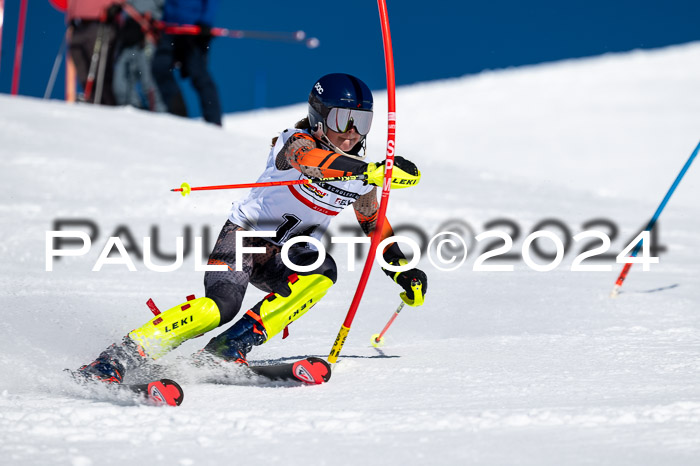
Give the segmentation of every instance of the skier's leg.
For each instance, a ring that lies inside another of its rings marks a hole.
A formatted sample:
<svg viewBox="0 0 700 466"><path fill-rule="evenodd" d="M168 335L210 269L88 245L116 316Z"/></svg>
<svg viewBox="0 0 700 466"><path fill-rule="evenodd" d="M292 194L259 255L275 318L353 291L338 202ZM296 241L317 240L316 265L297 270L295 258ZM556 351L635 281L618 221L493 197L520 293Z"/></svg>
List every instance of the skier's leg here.
<svg viewBox="0 0 700 466"><path fill-rule="evenodd" d="M205 277L206 297L189 300L158 315L145 324L129 333L121 343L110 345L92 364L81 367L80 372L90 378L113 382L121 382L126 371L133 369L152 359L157 359L187 340L202 334L231 321L240 308L252 268L251 255L243 255L242 271L235 271L235 232L242 229L227 220L220 234L209 260L209 264L223 264L229 266L226 272L206 272Z"/></svg>
<svg viewBox="0 0 700 466"><path fill-rule="evenodd" d="M283 330L291 323L301 317L323 297L335 282L337 277L337 268L332 258L328 255L321 265L311 272L295 272L284 265L278 253L267 267L260 268L250 281L260 288L268 290L272 292L258 303L230 328L210 341L203 351L230 360L244 362L247 354L253 347L264 343ZM299 247L289 249L289 258L292 263L301 266L309 265L315 262L319 252Z"/></svg>
<svg viewBox="0 0 700 466"><path fill-rule="evenodd" d="M121 343L115 343L102 352L94 362L79 369L79 373L87 377L108 382L121 383L126 372L135 369L151 360L161 357L185 341L189 339L207 332L217 327L220 322L220 316L218 308L215 302L208 297L189 300L158 315L140 327L128 333Z"/></svg>
<svg viewBox="0 0 700 466"><path fill-rule="evenodd" d="M137 343L150 358L159 358L185 341L231 321L240 309L250 277L252 266L252 260L249 254L243 256L243 263L241 267L236 267L235 258L236 232L242 228L227 220L220 233L209 259L209 264L227 265L227 270L219 272L206 271L204 280L206 296L188 301L160 314L141 327L129 333L128 337Z"/></svg>

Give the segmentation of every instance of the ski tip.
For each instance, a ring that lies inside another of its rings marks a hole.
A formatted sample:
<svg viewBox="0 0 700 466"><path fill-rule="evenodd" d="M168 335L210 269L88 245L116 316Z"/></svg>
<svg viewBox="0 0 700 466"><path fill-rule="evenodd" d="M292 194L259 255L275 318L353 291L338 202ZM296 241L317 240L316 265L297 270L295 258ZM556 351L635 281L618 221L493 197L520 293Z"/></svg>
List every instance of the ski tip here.
<svg viewBox="0 0 700 466"><path fill-rule="evenodd" d="M158 404L166 404L170 406L179 406L182 402L184 398L184 392L181 386L176 382L170 379L162 379L148 384L147 393L148 398Z"/></svg>
<svg viewBox="0 0 700 466"><path fill-rule="evenodd" d="M321 384L329 381L331 376L331 367L329 363L322 359L317 357L310 357L296 362L293 366L293 373L295 378L302 382L309 384Z"/></svg>

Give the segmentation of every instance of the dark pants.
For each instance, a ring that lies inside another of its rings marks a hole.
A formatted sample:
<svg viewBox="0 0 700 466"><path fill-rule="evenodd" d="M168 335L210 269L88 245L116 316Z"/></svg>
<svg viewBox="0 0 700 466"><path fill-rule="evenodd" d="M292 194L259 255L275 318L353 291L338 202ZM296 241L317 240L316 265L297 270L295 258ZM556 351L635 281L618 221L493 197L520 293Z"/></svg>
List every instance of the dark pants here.
<svg viewBox="0 0 700 466"><path fill-rule="evenodd" d="M244 247L264 247L267 252L258 254L244 254L242 267L238 267L235 261L236 251L235 240L236 232L244 229L227 220L209 257L209 265L228 265L228 270L220 272L206 272L204 278L205 294L217 304L221 314L220 326L230 322L240 310L247 287L249 283L268 293L273 292L285 297L289 295L288 277L296 272L287 267L282 261L281 248L261 238L246 238L243 242ZM289 259L296 265L302 266L314 263L318 256L318 252L301 246L298 244L291 247L288 252ZM310 272L297 273L301 275L320 274L330 278L334 283L337 279L337 267L331 256L327 255L325 260L317 269ZM243 268L239 272L236 268Z"/></svg>
<svg viewBox="0 0 700 466"><path fill-rule="evenodd" d="M182 95L173 73L174 69L178 63L182 65L180 71L182 76L191 78L193 86L198 93L202 112L204 120L220 126L222 122L222 113L217 88L208 70L208 44L199 37L193 36L176 36L167 34L160 37L152 64L153 75L158 85L162 98L170 113L182 116L187 116L187 112Z"/></svg>

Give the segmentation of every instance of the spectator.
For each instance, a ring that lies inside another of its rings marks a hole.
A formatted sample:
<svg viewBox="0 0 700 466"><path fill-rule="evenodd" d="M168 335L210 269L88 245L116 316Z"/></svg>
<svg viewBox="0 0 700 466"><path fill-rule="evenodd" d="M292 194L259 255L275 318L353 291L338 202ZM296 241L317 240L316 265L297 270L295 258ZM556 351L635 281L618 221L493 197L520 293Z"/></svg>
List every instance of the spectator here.
<svg viewBox="0 0 700 466"><path fill-rule="evenodd" d="M107 105L115 105L115 99L112 90L113 49L115 36L114 13L114 0L67 0L66 19L71 30L69 48L70 55L75 65L79 83L83 90L82 100L99 103Z"/></svg>
<svg viewBox="0 0 700 466"><path fill-rule="evenodd" d="M178 115L187 116L187 110L173 72L178 65L181 77L190 77L192 84L198 94L204 121L221 126L222 121L221 108L217 88L208 70L208 59L209 45L212 38L211 32L217 0L166 0L163 13L163 22L167 24L196 25L200 27L200 33L196 35L181 35L163 34L159 40L152 66L154 76L164 102L169 112Z"/></svg>
<svg viewBox="0 0 700 466"><path fill-rule="evenodd" d="M166 108L161 98L151 70L152 59L155 51L157 36L154 22L161 19L164 0L128 0L123 6L125 14L121 16L122 21L117 35L116 58L114 65L113 90L117 105L129 105L158 112L165 112Z"/></svg>

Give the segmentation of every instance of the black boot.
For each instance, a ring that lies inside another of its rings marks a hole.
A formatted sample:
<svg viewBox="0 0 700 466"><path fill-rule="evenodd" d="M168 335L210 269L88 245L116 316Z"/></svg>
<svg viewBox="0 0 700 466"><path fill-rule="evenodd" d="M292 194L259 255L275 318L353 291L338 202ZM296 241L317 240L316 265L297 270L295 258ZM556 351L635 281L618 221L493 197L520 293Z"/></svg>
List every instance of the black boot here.
<svg viewBox="0 0 700 466"><path fill-rule="evenodd" d="M202 357L206 354L213 355L228 361L232 361L247 365L246 356L253 346L257 346L263 344L267 339L267 333L262 325L247 314L226 331L211 340L202 351Z"/></svg>
<svg viewBox="0 0 700 466"><path fill-rule="evenodd" d="M87 380L99 381L107 383L122 383L125 374L127 369L131 370L140 366L146 361L146 357L139 352L138 346L129 337L125 337L122 342L113 344L100 354L95 361L90 364L80 367L76 373Z"/></svg>

